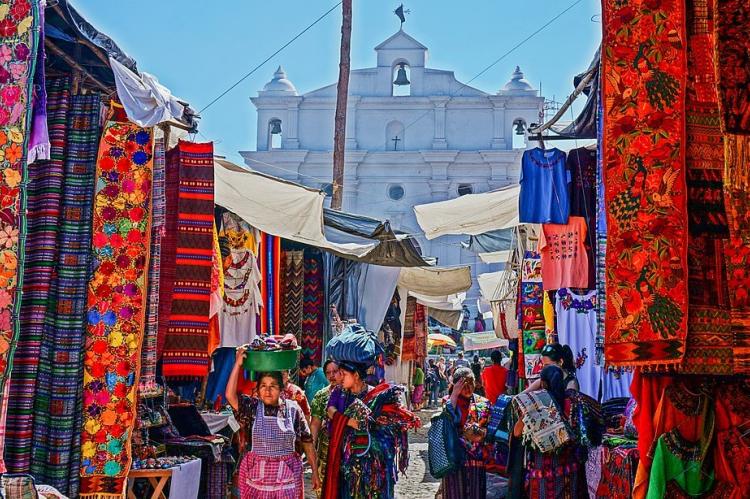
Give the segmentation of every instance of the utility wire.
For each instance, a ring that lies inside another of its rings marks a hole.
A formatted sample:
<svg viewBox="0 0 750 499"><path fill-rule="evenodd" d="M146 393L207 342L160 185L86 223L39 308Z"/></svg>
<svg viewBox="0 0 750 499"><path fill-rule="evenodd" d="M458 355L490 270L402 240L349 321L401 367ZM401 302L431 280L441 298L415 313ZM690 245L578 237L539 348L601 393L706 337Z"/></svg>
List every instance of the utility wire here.
<svg viewBox="0 0 750 499"><path fill-rule="evenodd" d="M201 114L250 76L286 48L321 21L342 4L342 2L339 2L320 16L313 22L292 38L272 54L233 84L210 102L197 113Z"/></svg>

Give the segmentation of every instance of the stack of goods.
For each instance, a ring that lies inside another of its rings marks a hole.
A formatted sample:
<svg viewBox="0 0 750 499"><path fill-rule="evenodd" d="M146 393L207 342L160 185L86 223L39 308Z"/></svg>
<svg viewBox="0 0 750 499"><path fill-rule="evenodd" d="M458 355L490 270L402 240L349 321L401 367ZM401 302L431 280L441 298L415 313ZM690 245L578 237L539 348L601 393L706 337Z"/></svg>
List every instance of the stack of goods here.
<svg viewBox="0 0 750 499"><path fill-rule="evenodd" d="M133 460L133 469L168 469L191 461L197 459L195 456L175 456L171 457L163 457Z"/></svg>
<svg viewBox="0 0 750 499"><path fill-rule="evenodd" d="M282 337L276 336L256 337L248 346L249 349L255 351L266 351L293 350L298 348L297 338L290 333Z"/></svg>

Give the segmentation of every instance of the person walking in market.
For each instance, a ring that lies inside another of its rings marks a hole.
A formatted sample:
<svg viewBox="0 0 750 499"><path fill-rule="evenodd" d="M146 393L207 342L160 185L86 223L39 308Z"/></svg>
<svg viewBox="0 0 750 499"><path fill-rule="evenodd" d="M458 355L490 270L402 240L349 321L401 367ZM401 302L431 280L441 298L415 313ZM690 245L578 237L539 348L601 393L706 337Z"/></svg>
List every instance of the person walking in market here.
<svg viewBox="0 0 750 499"><path fill-rule="evenodd" d="M324 371L314 359L305 358L300 361L299 372L305 378L304 387L304 391L308 402L311 403L314 397L320 389L321 389L329 385L329 381Z"/></svg>
<svg viewBox="0 0 750 499"><path fill-rule="evenodd" d="M244 443L241 447L241 453L237 484L241 499L302 499L304 495L303 466L300 456L294 449L299 444L312 468L312 488L320 488L320 482L311 431L300 407L295 400L283 398L282 394L284 383L281 372L257 373L257 387L254 395L237 395L237 383L247 351L246 347L238 347L235 362L227 384L225 397L232 408L244 434Z"/></svg>
<svg viewBox="0 0 750 499"><path fill-rule="evenodd" d="M416 411L421 409L423 403L425 387L425 373L419 365L415 365L415 367L412 379L412 395L411 399L412 405L412 409Z"/></svg>
<svg viewBox="0 0 750 499"><path fill-rule="evenodd" d="M492 405L495 404L499 396L505 394L506 390L506 385L508 373L508 369L502 366L503 356L499 350L492 350L491 357L492 365L488 366L482 371L481 376L486 396Z"/></svg>
<svg viewBox="0 0 750 499"><path fill-rule="evenodd" d="M329 359L324 364L323 368L328 382L328 386L321 388L314 396L311 403L311 413L312 417L310 425L318 461L318 472L322 483L324 481L327 465L327 461L330 435L329 431L330 425L330 420L327 413L327 407L333 389L341 386L342 380L341 370L338 365L333 359ZM319 497L323 490L318 490Z"/></svg>
<svg viewBox="0 0 750 499"><path fill-rule="evenodd" d="M465 455L465 461L459 469L443 478L441 485L443 499L485 499L487 491L486 464L489 456L489 448L484 442L486 436L490 413L490 405L488 400L474 393L475 383L474 375L471 369L467 367L460 367L454 372L450 389L450 397L445 408L452 417L459 434Z"/></svg>

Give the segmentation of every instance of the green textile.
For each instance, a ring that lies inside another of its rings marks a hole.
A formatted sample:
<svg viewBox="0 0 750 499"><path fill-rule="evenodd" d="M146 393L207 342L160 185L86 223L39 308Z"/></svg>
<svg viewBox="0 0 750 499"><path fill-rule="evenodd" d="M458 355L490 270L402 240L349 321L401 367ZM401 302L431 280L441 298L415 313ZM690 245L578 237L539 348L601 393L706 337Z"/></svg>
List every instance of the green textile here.
<svg viewBox="0 0 750 499"><path fill-rule="evenodd" d="M412 384L415 386L423 385L424 383L425 376L423 370L419 367L418 366L415 370L413 377Z"/></svg>
<svg viewBox="0 0 750 499"><path fill-rule="evenodd" d="M689 496L700 496L712 489L714 482L714 472L711 468L711 460L705 460L706 455L713 436L714 426L714 412L709 411L705 419L704 432L699 442L691 442L684 439L676 428L660 436L657 442L651 467L647 499L660 499L665 497L668 483L673 481L681 490Z"/></svg>

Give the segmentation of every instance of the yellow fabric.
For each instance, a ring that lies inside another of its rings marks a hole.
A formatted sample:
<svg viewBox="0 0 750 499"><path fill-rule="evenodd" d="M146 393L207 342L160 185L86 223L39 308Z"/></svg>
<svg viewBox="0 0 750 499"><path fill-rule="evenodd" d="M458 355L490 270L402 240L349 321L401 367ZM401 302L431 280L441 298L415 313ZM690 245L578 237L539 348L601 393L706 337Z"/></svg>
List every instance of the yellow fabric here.
<svg viewBox="0 0 750 499"><path fill-rule="evenodd" d="M545 322L545 333L548 343L552 342L553 336L555 333L555 314L554 307L549 297L549 295L545 290L543 301L543 314Z"/></svg>

